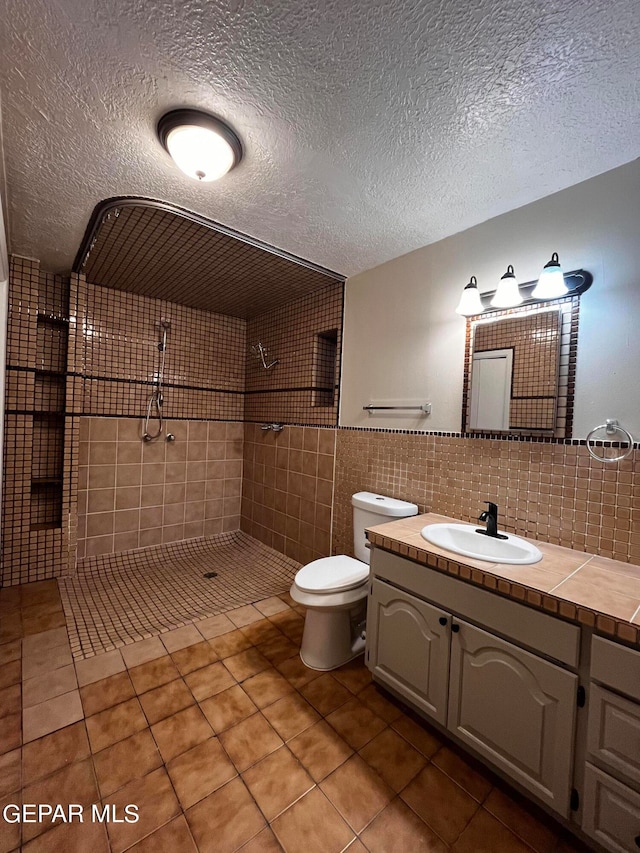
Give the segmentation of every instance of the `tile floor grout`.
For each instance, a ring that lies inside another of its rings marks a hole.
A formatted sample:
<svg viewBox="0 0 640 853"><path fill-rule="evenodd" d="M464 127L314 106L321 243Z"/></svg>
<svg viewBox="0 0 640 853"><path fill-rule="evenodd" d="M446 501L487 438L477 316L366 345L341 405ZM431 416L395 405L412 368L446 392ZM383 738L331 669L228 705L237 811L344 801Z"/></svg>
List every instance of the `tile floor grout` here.
<svg viewBox="0 0 640 853"><path fill-rule="evenodd" d="M158 823L110 825L108 835L99 824L62 825L44 830L32 839L28 828L13 848L11 838L0 832L0 851L57 851L178 851L313 852L424 850L466 853L497 849L522 853L580 850L560 840L557 825L537 819L533 809L523 809L490 777L467 762L438 735L374 686L360 659L330 674L307 670L298 658L303 617L288 595L229 612L218 623L219 633L169 652L163 642L149 643L118 672L101 673L95 667L112 652L74 663L76 672L93 668L91 680L77 687L82 716L34 739L6 749L8 741L0 744L0 762L6 762L10 779L12 762L18 761L19 784L4 794L56 795L75 780L67 794L78 796L81 785L91 786L100 804L142 801L141 812L151 796ZM46 656L63 633L56 628L0 644L0 661L13 656L19 643L20 661ZM31 779L34 763L47 773ZM279 610L267 617L258 606ZM227 815L234 812L243 818L228 822ZM522 835L539 840L536 849ZM429 811L429 803L439 803L439 811ZM503 813L503 821L485 806L492 808ZM55 602L54 585L48 595Z"/></svg>

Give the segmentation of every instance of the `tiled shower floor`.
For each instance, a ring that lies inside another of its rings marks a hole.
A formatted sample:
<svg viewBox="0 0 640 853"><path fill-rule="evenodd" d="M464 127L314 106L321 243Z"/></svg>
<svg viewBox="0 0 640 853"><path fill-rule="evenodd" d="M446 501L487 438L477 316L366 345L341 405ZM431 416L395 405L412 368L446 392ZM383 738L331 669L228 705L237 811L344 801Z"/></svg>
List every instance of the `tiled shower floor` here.
<svg viewBox="0 0 640 853"><path fill-rule="evenodd" d="M129 644L287 591L300 564L241 532L237 532L86 559L74 576L60 579L59 585L74 658L85 658ZM205 578L205 573L215 573L215 577Z"/></svg>

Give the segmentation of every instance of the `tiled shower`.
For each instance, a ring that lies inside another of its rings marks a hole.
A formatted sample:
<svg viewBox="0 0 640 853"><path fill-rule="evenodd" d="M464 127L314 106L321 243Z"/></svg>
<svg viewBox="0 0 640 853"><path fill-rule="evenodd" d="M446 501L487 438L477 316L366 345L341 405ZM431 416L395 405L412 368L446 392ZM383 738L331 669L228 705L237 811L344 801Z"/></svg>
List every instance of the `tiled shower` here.
<svg viewBox="0 0 640 853"><path fill-rule="evenodd" d="M11 281L6 424L3 585L64 575L96 557L243 529L297 561L329 552L335 433L330 429L337 421L337 386L342 308L342 285L298 298L284 308L245 320L87 283L80 274L65 278L40 273L38 262L14 258ZM153 442L142 442L143 418L159 367L159 318L170 319L166 353L163 436ZM267 372L252 358L251 341L262 339L278 356L278 369ZM281 474L271 496L265 495L265 462L277 463ZM263 433L261 423L277 421L288 425L281 433ZM273 459L266 443L271 438ZM314 536L316 522L322 533Z"/></svg>

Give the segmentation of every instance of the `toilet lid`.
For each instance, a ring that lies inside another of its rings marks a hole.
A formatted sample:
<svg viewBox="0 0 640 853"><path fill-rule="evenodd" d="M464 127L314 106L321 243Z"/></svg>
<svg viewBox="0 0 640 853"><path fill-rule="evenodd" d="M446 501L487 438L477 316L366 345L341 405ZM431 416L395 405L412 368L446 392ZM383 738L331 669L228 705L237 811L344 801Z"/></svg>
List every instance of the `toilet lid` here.
<svg viewBox="0 0 640 853"><path fill-rule="evenodd" d="M360 585L367 580L369 573L369 565L348 556L341 555L318 559L302 567L296 574L295 583L300 590L311 593L328 593L351 589Z"/></svg>

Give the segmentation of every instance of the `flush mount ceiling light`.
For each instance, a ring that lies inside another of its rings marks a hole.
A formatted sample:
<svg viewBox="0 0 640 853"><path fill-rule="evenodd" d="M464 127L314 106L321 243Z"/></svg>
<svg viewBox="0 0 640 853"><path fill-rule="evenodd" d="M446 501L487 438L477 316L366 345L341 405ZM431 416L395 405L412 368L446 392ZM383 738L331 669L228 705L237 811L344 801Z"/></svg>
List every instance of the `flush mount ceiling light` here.
<svg viewBox="0 0 640 853"><path fill-rule="evenodd" d="M514 269L512 265L508 265L506 273L501 278L496 291L491 301L492 306L498 308L503 308L514 307L522 303L522 298L517 279L514 273Z"/></svg>
<svg viewBox="0 0 640 853"><path fill-rule="evenodd" d="M202 182L216 181L238 164L242 157L242 145L236 133L225 123L209 114L194 109L179 109L167 113L159 120L157 130L159 139L178 167L189 177Z"/></svg>
<svg viewBox="0 0 640 853"><path fill-rule="evenodd" d="M561 297L567 294L568 290L559 261L558 253L553 253L550 261L546 264L541 273L536 286L532 292L532 297L536 299L549 299Z"/></svg>
<svg viewBox="0 0 640 853"><path fill-rule="evenodd" d="M471 276L469 283L465 286L458 305L455 310L459 314L463 316L471 316L480 313L484 310L480 297L477 285L477 281L475 276Z"/></svg>

